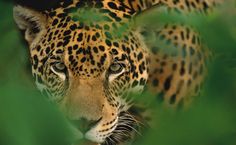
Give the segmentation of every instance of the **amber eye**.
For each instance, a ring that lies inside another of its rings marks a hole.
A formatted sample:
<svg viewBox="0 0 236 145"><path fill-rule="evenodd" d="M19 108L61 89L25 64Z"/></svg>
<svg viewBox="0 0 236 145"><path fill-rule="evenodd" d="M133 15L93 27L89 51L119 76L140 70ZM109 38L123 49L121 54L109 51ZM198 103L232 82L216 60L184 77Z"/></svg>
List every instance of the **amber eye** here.
<svg viewBox="0 0 236 145"><path fill-rule="evenodd" d="M66 77L67 69L65 65L64 64L60 62L55 62L57 63L52 64L51 69L54 73L64 80Z"/></svg>
<svg viewBox="0 0 236 145"><path fill-rule="evenodd" d="M66 67L63 63L57 62L59 63L55 63L52 65L52 69L57 72L61 73L65 72L66 68Z"/></svg>
<svg viewBox="0 0 236 145"><path fill-rule="evenodd" d="M110 65L109 69L109 73L113 74L117 74L122 72L124 68L124 64L118 63L114 63Z"/></svg>

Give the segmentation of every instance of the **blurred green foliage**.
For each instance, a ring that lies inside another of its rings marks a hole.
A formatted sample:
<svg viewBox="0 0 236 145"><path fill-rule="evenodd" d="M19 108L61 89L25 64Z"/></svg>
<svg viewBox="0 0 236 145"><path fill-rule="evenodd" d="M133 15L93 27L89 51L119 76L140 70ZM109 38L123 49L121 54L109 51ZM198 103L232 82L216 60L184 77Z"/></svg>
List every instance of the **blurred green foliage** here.
<svg viewBox="0 0 236 145"><path fill-rule="evenodd" d="M188 16L182 16L178 14L155 13L155 10L147 16L141 17L137 24L144 22L151 25L155 25L172 22L188 24L195 27L199 32L206 45L211 49L214 57L209 67L208 79L204 86L201 95L195 99L194 103L188 110L176 111L165 109L156 103L155 98L146 99L150 95L144 95L139 99L150 104L154 111L153 114L156 127L151 129L138 138L135 145L232 145L236 145L236 11L234 2L229 1L224 7L219 9L209 16L196 14L191 14ZM19 32L13 21L12 14L12 8L13 4L0 1L0 75L0 145L66 145L73 137L72 132L68 129L68 125L62 114L61 115L54 105L49 103L46 98L42 97L38 91L36 90L27 66L29 62L27 49L22 40L22 37Z"/></svg>
<svg viewBox="0 0 236 145"><path fill-rule="evenodd" d="M69 144L69 142L73 137L72 133L69 129L66 121L56 108L56 107L49 103L35 88L28 65L29 63L27 47L23 44L22 37L13 20L12 13L12 8L13 4L0 1L1 16L0 23L0 87L0 145L54 145L52 144L62 145Z"/></svg>

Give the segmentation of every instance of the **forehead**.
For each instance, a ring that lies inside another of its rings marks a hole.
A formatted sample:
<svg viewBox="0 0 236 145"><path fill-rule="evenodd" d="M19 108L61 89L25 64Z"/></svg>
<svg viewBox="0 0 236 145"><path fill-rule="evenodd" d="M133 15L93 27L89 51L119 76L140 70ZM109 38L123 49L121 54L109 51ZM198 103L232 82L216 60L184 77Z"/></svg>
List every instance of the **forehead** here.
<svg viewBox="0 0 236 145"><path fill-rule="evenodd" d="M120 60L125 61L127 53L119 47L122 42L120 39L112 39L106 36L106 32L102 29L98 29L93 27L94 26L83 26L85 27L77 28L78 29L72 31L68 30L72 34L66 34L68 35L64 36L63 40L65 43L65 38L68 37L69 41L63 48L64 56L64 60L67 66L71 69L74 74L84 75L89 73L92 74L96 74L98 75L109 67L110 63L114 61L118 61ZM123 45L126 45L125 42Z"/></svg>
<svg viewBox="0 0 236 145"><path fill-rule="evenodd" d="M75 75L86 75L91 74L98 75L110 66L113 61L123 61L127 60L131 49L135 49L139 44L135 44L136 38L129 29L131 28L127 27L130 19L128 16L122 17L131 13L123 9L122 11L111 8L104 0L103 4L104 8L96 8L96 1L93 1L93 7L88 8L88 4L81 4L81 2L71 4L66 8L58 8L47 13L50 17L46 35L41 42L44 45L46 53L53 53L54 57L56 55L60 56L62 60ZM87 16L90 19L86 19ZM97 1L100 3L102 1Z"/></svg>

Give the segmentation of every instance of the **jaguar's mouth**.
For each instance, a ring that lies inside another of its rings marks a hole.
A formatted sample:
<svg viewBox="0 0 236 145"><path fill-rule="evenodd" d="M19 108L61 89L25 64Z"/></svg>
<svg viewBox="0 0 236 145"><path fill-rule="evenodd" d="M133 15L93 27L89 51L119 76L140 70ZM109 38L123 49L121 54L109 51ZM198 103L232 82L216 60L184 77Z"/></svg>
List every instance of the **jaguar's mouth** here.
<svg viewBox="0 0 236 145"><path fill-rule="evenodd" d="M103 145L116 145L128 141L133 138L138 134L139 135L141 134L139 130L140 130L141 126L141 123L131 114L127 111L126 111L119 113L118 121L117 125L115 129L110 136L108 136L102 144Z"/></svg>
<svg viewBox="0 0 236 145"><path fill-rule="evenodd" d="M76 138L75 142L80 142L78 143L85 142L90 142L90 144L93 142L93 144L108 145L118 145L118 144L126 142L132 139L137 135L140 135L140 130L142 126L142 123L136 119L136 118L134 115L127 111L122 111L124 112L119 113L118 117L118 121L116 122L116 126L109 136L106 137L102 143L94 143L94 141L90 141L89 138L88 140L84 134L83 130L80 129L74 125L73 125L73 129L77 137L79 134L79 136L81 136ZM76 123L72 123L74 124Z"/></svg>

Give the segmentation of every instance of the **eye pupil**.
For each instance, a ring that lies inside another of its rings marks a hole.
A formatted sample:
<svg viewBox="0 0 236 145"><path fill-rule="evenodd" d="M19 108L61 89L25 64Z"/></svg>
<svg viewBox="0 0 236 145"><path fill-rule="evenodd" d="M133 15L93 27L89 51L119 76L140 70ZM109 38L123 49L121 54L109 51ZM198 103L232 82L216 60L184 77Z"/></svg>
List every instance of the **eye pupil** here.
<svg viewBox="0 0 236 145"><path fill-rule="evenodd" d="M110 73L116 74L114 73L119 73L123 70L123 66L122 65L118 63L115 63L111 65L109 69Z"/></svg>
<svg viewBox="0 0 236 145"><path fill-rule="evenodd" d="M56 68L60 70L64 70L65 69L65 65L61 63L57 63L55 66Z"/></svg>
<svg viewBox="0 0 236 145"><path fill-rule="evenodd" d="M65 72L66 70L66 66L62 63L54 63L56 64L52 64L54 65L52 66L54 70L54 71L59 72Z"/></svg>

